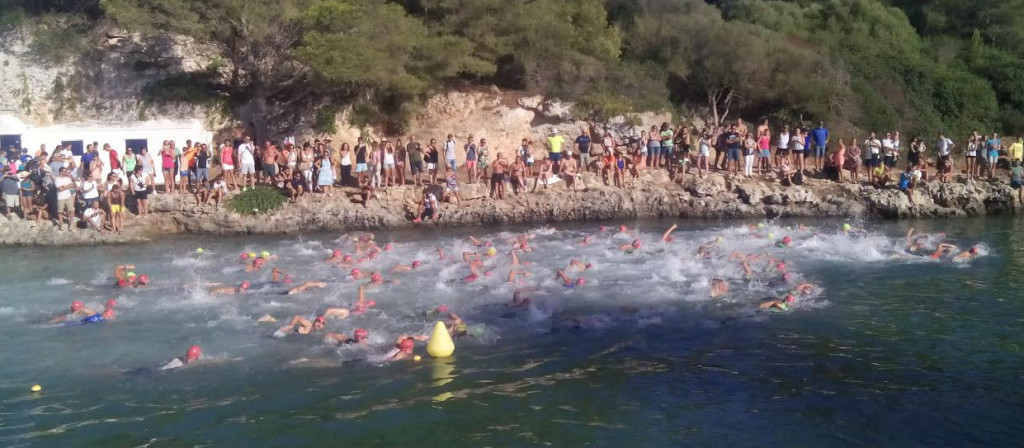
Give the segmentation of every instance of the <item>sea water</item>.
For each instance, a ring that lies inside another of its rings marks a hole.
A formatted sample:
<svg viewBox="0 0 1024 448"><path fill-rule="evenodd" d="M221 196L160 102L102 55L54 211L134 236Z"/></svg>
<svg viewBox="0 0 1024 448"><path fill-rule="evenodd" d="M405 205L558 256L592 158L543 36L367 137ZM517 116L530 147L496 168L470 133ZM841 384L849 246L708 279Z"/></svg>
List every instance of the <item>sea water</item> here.
<svg viewBox="0 0 1024 448"><path fill-rule="evenodd" d="M152 243L105 247L3 249L0 274L0 446L126 447L141 446L731 446L1016 446L1024 437L1024 227L1019 218L862 224L863 231L842 232L840 222L682 221L671 242L659 242L670 221L629 222L627 232L618 232L618 223L563 224L537 227L432 229L375 234L379 245L392 241L393 249L358 265L362 272L379 271L390 283L367 290L377 305L364 314L329 322L327 330L351 334L356 327L370 330L369 343L339 347L323 343L322 333L272 338L274 331L294 315L310 318L327 307L353 304L359 282L344 268L324 263L334 248L353 254L352 235L318 234L275 237L180 237ZM417 345L422 361L381 362L400 334L428 334L436 318L427 313L443 304L467 321L472 337L457 339L455 356L434 361ZM286 297L272 286L233 296L210 296L210 285L268 281L275 266L299 281L326 280L328 287ZM904 253L904 235L912 224L934 244L981 245L982 257L957 263ZM90 325L51 325L44 322L78 299L97 311L109 297L118 299L118 320ZM463 252L485 252L468 240L469 234L493 244L499 255L483 258L488 275L467 284ZM112 267L127 262L153 279L148 288L115 290ZM760 301L783 296L801 281L816 285L783 313L758 312ZM195 343L204 347L199 363L173 371L153 370ZM507 283L514 238L527 234L531 251L520 254L522 282ZM267 250L274 256L263 270L248 274L239 254ZM594 267L566 272L573 280L583 276L587 284L569 289L555 276L573 258ZM529 310L506 306L517 288L533 288ZM731 292L714 300L709 295L713 278L726 279ZM738 259L753 254L760 257L747 277ZM698 246L717 240L712 258L697 257ZM780 282L779 261L794 275L789 285ZM390 272L415 260L425 263L411 272ZM619 248L639 239L642 248L629 252ZM793 238L792 248L776 246L785 235ZM278 323L256 322L263 315L274 316Z"/></svg>

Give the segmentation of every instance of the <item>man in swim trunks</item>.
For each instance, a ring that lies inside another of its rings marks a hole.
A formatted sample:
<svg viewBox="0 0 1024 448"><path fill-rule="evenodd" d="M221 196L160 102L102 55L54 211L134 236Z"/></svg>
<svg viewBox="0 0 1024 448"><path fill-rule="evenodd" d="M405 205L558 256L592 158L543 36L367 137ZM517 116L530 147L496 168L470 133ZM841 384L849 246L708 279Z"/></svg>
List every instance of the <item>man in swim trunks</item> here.
<svg viewBox="0 0 1024 448"><path fill-rule="evenodd" d="M197 345L194 345L189 347L185 356L180 358L175 358L158 369L161 370L170 370L179 368L195 362L201 358L202 352L201 347Z"/></svg>
<svg viewBox="0 0 1024 448"><path fill-rule="evenodd" d="M80 301L72 301L70 307L70 312L61 314L49 320L48 323L59 323L83 318L97 314L93 311L84 307L84 304Z"/></svg>

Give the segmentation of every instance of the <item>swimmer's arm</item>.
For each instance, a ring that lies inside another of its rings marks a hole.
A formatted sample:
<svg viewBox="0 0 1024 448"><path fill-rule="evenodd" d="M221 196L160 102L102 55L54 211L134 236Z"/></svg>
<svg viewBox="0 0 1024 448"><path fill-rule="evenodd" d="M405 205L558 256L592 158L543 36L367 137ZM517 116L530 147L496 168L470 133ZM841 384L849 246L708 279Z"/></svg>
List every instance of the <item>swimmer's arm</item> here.
<svg viewBox="0 0 1024 448"><path fill-rule="evenodd" d="M558 270L557 273L558 277L563 281L565 285L571 285L572 283L568 276L562 270Z"/></svg>
<svg viewBox="0 0 1024 448"><path fill-rule="evenodd" d="M442 248L438 247L437 249L438 257L439 255L439 260L443 260L445 257L445 255Z"/></svg>
<svg viewBox="0 0 1024 448"><path fill-rule="evenodd" d="M752 272L748 262L747 260L743 260L741 264L744 270L745 274L748 278L752 276Z"/></svg>
<svg viewBox="0 0 1024 448"><path fill-rule="evenodd" d="M482 242L473 236L470 236L468 237L474 246L481 246L482 244Z"/></svg>
<svg viewBox="0 0 1024 448"><path fill-rule="evenodd" d="M365 304L365 289L364 285L360 285L358 289L358 292L357 305L362 306Z"/></svg>
<svg viewBox="0 0 1024 448"><path fill-rule="evenodd" d="M345 335L337 333L332 332L325 335L323 339L325 343L328 342L345 343L349 338Z"/></svg>
<svg viewBox="0 0 1024 448"><path fill-rule="evenodd" d="M70 315L71 314L62 314L55 317L48 321L46 322L49 324L53 324L62 322L67 320Z"/></svg>
<svg viewBox="0 0 1024 448"><path fill-rule="evenodd" d="M402 272L406 272L411 271L412 267L408 265L397 265L389 272L393 273Z"/></svg>
<svg viewBox="0 0 1024 448"><path fill-rule="evenodd" d="M350 316L350 310L346 308L340 307L335 307L331 308L327 308L324 312L323 315L325 319L336 318L341 319L345 319Z"/></svg>
<svg viewBox="0 0 1024 448"><path fill-rule="evenodd" d="M272 272L273 277L272 277L274 282L279 282L280 280L278 279L282 276L286 275L279 269L278 268L274 268Z"/></svg>
<svg viewBox="0 0 1024 448"><path fill-rule="evenodd" d="M512 261L512 265L514 266L518 266L520 263L516 254L516 252L517 251L513 250L511 252Z"/></svg>
<svg viewBox="0 0 1024 448"><path fill-rule="evenodd" d="M665 242L673 231L677 229L677 224L673 224L663 235L661 241Z"/></svg>

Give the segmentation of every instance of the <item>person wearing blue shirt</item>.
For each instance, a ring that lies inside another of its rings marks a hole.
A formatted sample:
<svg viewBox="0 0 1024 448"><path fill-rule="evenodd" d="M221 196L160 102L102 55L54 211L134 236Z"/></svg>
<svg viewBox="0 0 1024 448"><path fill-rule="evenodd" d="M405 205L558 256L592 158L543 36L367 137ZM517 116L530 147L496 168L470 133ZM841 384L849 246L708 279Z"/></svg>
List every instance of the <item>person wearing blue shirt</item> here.
<svg viewBox="0 0 1024 448"><path fill-rule="evenodd" d="M819 122L819 126L810 133L810 136L814 138L812 140L814 150L815 162L815 166L818 171L823 171L827 145L829 138L829 133L823 122ZM812 146L808 144L808 151Z"/></svg>
<svg viewBox="0 0 1024 448"><path fill-rule="evenodd" d="M995 179L995 173L998 162L999 155L1001 147L1001 141L998 137L998 134L993 134L992 138L986 142L988 170L989 179Z"/></svg>

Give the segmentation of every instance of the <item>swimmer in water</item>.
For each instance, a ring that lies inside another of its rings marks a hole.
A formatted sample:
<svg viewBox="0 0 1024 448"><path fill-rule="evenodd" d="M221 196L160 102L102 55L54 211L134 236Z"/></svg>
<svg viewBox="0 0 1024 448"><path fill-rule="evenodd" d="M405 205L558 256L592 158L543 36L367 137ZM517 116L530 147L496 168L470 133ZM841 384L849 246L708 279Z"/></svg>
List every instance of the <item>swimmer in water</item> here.
<svg viewBox="0 0 1024 448"><path fill-rule="evenodd" d="M197 345L194 345L189 347L184 357L176 357L158 369L161 370L170 370L179 368L196 362L201 358L202 352L201 347Z"/></svg>
<svg viewBox="0 0 1024 448"><path fill-rule="evenodd" d="M482 241L478 239L473 236L468 236L469 239L472 244L477 247L490 247L492 246L492 242L490 240Z"/></svg>
<svg viewBox="0 0 1024 448"><path fill-rule="evenodd" d="M208 284L208 286L212 286L208 292L211 295L232 295L246 293L252 285L249 281L243 281L237 286L225 286L218 284Z"/></svg>
<svg viewBox="0 0 1024 448"><path fill-rule="evenodd" d="M48 321L50 324L70 321L83 318L97 314L93 311L87 308L85 308L83 302L79 301L73 301L70 305L70 312L58 315Z"/></svg>
<svg viewBox="0 0 1024 448"><path fill-rule="evenodd" d="M979 255L979 246L973 246L967 250L960 253L953 257L952 261L956 262L961 261L969 260L975 258Z"/></svg>
<svg viewBox="0 0 1024 448"><path fill-rule="evenodd" d="M781 299L771 299L763 301L759 304L758 309L761 310L775 310L784 311L788 310L790 304L794 302L795 298L792 294L788 294L788 295Z"/></svg>
<svg viewBox="0 0 1024 448"><path fill-rule="evenodd" d="M585 286L585 280L582 276L574 281L567 276L564 271L558 269L557 276L563 281L563 287L567 289L573 289L578 286Z"/></svg>
<svg viewBox="0 0 1024 448"><path fill-rule="evenodd" d="M330 257L324 261L327 263L338 263L338 264L342 263L345 257L340 250L334 248ZM348 256L348 259L351 260L351 256Z"/></svg>
<svg viewBox="0 0 1024 448"><path fill-rule="evenodd" d="M122 280L127 285L128 279L128 272L133 269L135 269L135 265L116 265L113 271L115 278L115 283L120 286L122 286Z"/></svg>
<svg viewBox="0 0 1024 448"><path fill-rule="evenodd" d="M937 260L951 253L955 252L959 250L955 245L944 243L940 243L937 247L935 251L930 255L930 258Z"/></svg>
<svg viewBox="0 0 1024 448"><path fill-rule="evenodd" d="M580 271L584 271L592 268L593 267L592 263L584 263L580 261L575 259L571 259L569 264L566 270L573 269Z"/></svg>
<svg viewBox="0 0 1024 448"><path fill-rule="evenodd" d="M439 246L436 250L438 255L438 259L439 261L443 261L445 258L445 254L442 248L440 247Z"/></svg>
<svg viewBox="0 0 1024 448"><path fill-rule="evenodd" d="M391 273L404 272L408 272L418 268L423 264L419 260L415 260L409 265L396 265L391 271Z"/></svg>
<svg viewBox="0 0 1024 448"><path fill-rule="evenodd" d="M396 361L411 358L413 354L416 341L425 341L429 338L424 335L411 336L409 335L403 335L396 339L395 348L385 360L388 361Z"/></svg>
<svg viewBox="0 0 1024 448"><path fill-rule="evenodd" d="M327 283L322 281L317 281L311 280L303 283L299 285L289 289L281 294L284 295L292 295L301 293L311 288L323 289L327 287Z"/></svg>
<svg viewBox="0 0 1024 448"><path fill-rule="evenodd" d="M103 320L109 321L112 320L116 320L116 315L115 308L117 304L117 300L112 298L106 302L104 312L103 310L102 316Z"/></svg>
<svg viewBox="0 0 1024 448"><path fill-rule="evenodd" d="M326 313L323 315L316 315L312 322L304 316L294 316L288 324L278 329L273 336L280 337L289 334L307 335L320 330L326 325ZM338 313L347 316L348 310L344 308L344 313ZM328 311L333 310L328 308Z"/></svg>
<svg viewBox="0 0 1024 448"><path fill-rule="evenodd" d="M673 238L671 237L671 233L675 230L677 229L677 224L673 224L670 228L663 233L661 240L663 242L672 242Z"/></svg>
<svg viewBox="0 0 1024 448"><path fill-rule="evenodd" d="M928 238L925 236L920 236L916 238L912 238L915 231L915 228L910 228L906 236L905 248L907 253L914 255L922 255L927 250L924 242Z"/></svg>
<svg viewBox="0 0 1024 448"><path fill-rule="evenodd" d="M245 272L253 272L262 269L265 265L267 259L261 257L257 257L252 260L251 264L246 266Z"/></svg>
<svg viewBox="0 0 1024 448"><path fill-rule="evenodd" d="M369 334L368 330L362 328L354 330L352 338L343 334L331 332L325 335L324 340L325 343L332 343L338 345L343 345L358 344L362 343L368 339Z"/></svg>
<svg viewBox="0 0 1024 448"><path fill-rule="evenodd" d="M393 279L385 280L379 272L372 272L370 276L370 280L368 283L369 286L377 286L385 284L396 284L399 282Z"/></svg>
<svg viewBox="0 0 1024 448"><path fill-rule="evenodd" d="M446 326L449 333L453 338L458 338L468 336L468 326L459 316L452 312L449 312Z"/></svg>
<svg viewBox="0 0 1024 448"><path fill-rule="evenodd" d="M539 290L535 288L522 288L514 291L512 298L508 305L513 308L525 309L529 307L532 300L530 297L524 297L524 294L537 291Z"/></svg>
<svg viewBox="0 0 1024 448"><path fill-rule="evenodd" d="M632 253L637 250L642 248L642 244L639 239L635 239L630 243L624 244L619 247L619 249L627 253Z"/></svg>
<svg viewBox="0 0 1024 448"><path fill-rule="evenodd" d="M710 297L713 298L717 298L728 293L729 291L729 285L724 279L720 278L714 278L711 280Z"/></svg>
<svg viewBox="0 0 1024 448"><path fill-rule="evenodd" d="M697 258L709 258L714 255L713 249L716 249L718 245L723 239L720 235L715 240L704 243L699 246L696 253Z"/></svg>

